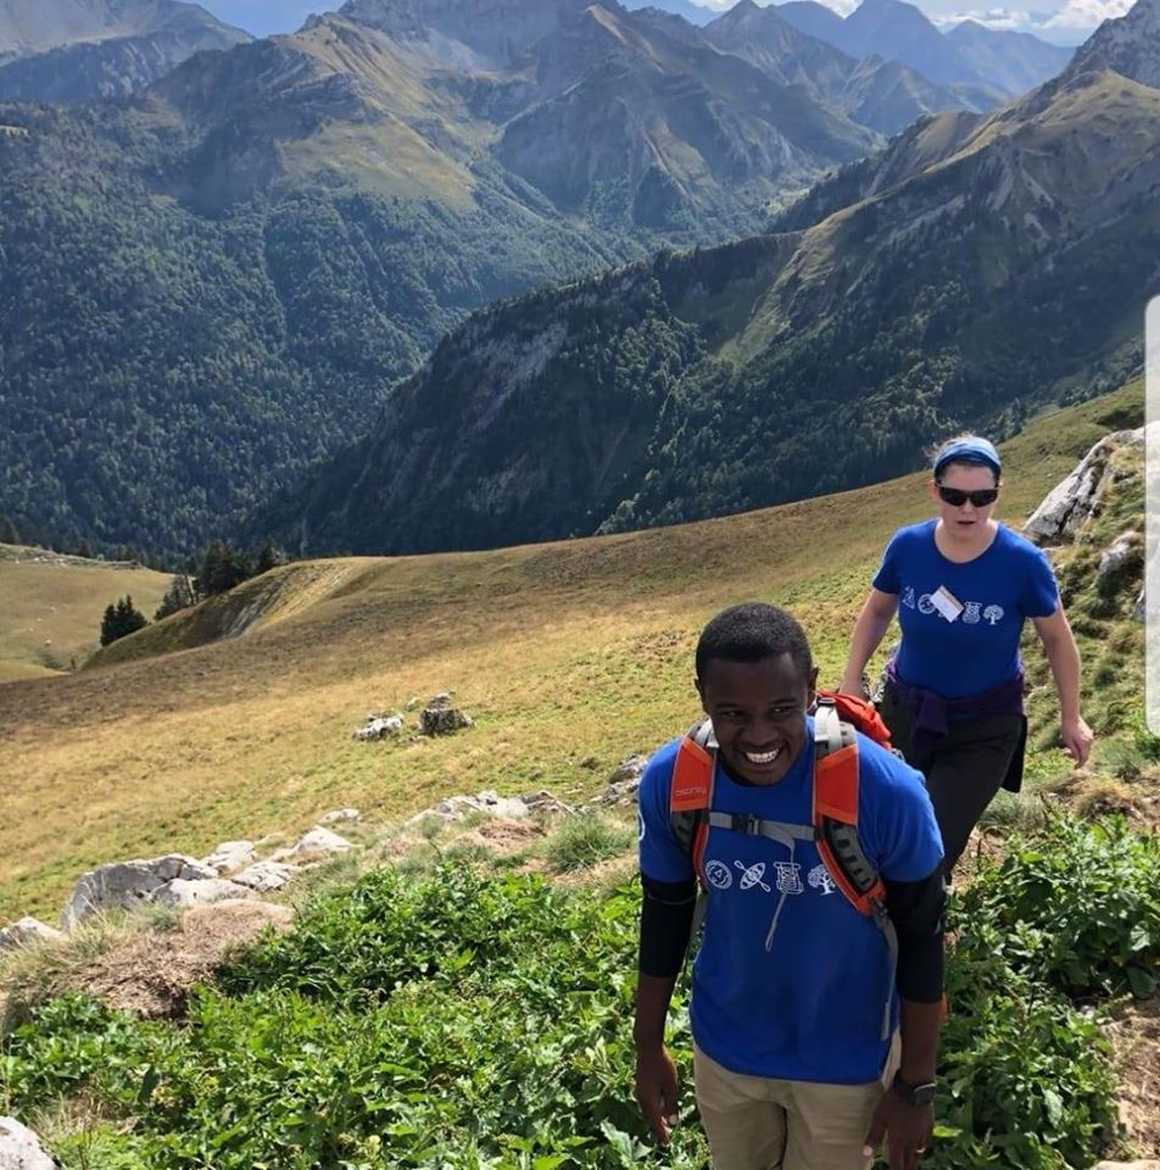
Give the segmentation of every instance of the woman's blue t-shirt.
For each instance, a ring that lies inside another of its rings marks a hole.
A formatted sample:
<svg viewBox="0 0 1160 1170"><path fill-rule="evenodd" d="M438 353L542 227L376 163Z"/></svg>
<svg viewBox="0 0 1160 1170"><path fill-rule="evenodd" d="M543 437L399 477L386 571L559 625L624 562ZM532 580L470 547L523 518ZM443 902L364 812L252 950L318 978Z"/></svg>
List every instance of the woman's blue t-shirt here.
<svg viewBox="0 0 1160 1170"><path fill-rule="evenodd" d="M878 925L854 909L832 882L812 841L796 841L793 851L777 841L717 827L710 829L703 859L709 898L702 943L694 966L690 1014L695 1041L714 1061L733 1072L764 1077L839 1084L866 1084L881 1075L889 1043L882 1039L883 1010L891 987L890 953ZM859 836L866 855L884 878L903 882L924 879L942 864L942 840L920 772L859 734ZM675 740L652 756L639 790L640 871L658 882L688 881L694 875L690 855L674 837L669 817L669 794L679 743ZM719 763L715 779L713 809L799 825L811 824L813 719L808 719L808 740L786 776L774 786L740 785ZM783 893L785 899L771 939L770 931Z"/></svg>
<svg viewBox="0 0 1160 1170"><path fill-rule="evenodd" d="M899 678L950 699L979 694L1012 679L1020 670L1019 643L1025 619L1052 616L1058 605L1058 589L1052 568L1044 553L1031 542L1001 524L988 550L967 563L956 563L944 557L935 544L935 519L899 529L889 542L872 585L881 592L898 595L902 641L895 662ZM963 607L954 620L948 620L931 599L942 588Z"/></svg>

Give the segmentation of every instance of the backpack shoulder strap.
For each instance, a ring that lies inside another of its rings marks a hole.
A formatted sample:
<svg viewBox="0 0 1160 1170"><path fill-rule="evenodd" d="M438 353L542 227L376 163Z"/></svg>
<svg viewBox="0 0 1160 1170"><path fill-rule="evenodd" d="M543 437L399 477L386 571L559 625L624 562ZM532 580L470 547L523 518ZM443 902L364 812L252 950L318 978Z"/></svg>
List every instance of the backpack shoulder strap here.
<svg viewBox="0 0 1160 1170"><path fill-rule="evenodd" d="M838 889L859 912L868 916L877 916L884 905L885 891L881 878L863 850L858 834L859 808L859 759L856 733L851 725L840 720L833 704L820 700L815 719L815 758L813 792L813 824L818 851Z"/></svg>
<svg viewBox="0 0 1160 1170"><path fill-rule="evenodd" d="M684 850L691 855L695 869L702 878L702 856L707 835L708 817L712 802L715 768L716 743L711 722L706 719L692 728L681 741L670 786L669 817L674 835Z"/></svg>

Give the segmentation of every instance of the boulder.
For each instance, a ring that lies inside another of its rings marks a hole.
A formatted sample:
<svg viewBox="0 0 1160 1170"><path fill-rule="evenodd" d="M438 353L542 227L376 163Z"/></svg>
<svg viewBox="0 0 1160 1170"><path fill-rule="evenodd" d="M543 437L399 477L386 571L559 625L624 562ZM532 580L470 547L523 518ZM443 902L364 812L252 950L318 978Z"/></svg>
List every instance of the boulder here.
<svg viewBox="0 0 1160 1170"><path fill-rule="evenodd" d="M3 1116L0 1120L0 1170L54 1170L55 1164L42 1147L35 1133L11 1117Z"/></svg>
<svg viewBox="0 0 1160 1170"><path fill-rule="evenodd" d="M401 732L404 726L404 718L399 715L391 715L387 716L370 714L366 724L352 733L352 738L358 741L371 741L383 739Z"/></svg>
<svg viewBox="0 0 1160 1170"><path fill-rule="evenodd" d="M235 883L261 893L268 892L282 888L293 878L298 871L297 867L286 863L269 860L255 863L244 870L233 875L231 880Z"/></svg>
<svg viewBox="0 0 1160 1170"><path fill-rule="evenodd" d="M255 857L255 847L253 842L244 840L221 843L201 864L214 871L218 876L237 869L241 869L253 862Z"/></svg>
<svg viewBox="0 0 1160 1170"><path fill-rule="evenodd" d="M1072 473L1048 494L1026 523L1023 533L1038 544L1051 544L1070 541L1096 509L1106 487L1110 462L1114 453L1123 446L1144 444L1144 428L1113 433L1106 436L1094 445Z"/></svg>
<svg viewBox="0 0 1160 1170"><path fill-rule="evenodd" d="M529 817L531 810L521 797L502 797L492 790L485 790L474 796L462 795L450 797L410 818L407 824L416 824L432 816L447 821L461 820L470 813L477 812L496 817L517 820Z"/></svg>
<svg viewBox="0 0 1160 1170"><path fill-rule="evenodd" d="M648 762L649 757L643 755L636 754L626 757L608 778L606 790L594 803L605 805L614 805L625 804L636 801L641 779Z"/></svg>
<svg viewBox="0 0 1160 1170"><path fill-rule="evenodd" d="M86 917L98 911L112 909L130 909L148 900L159 888L176 879L191 881L215 879L218 872L189 856L172 854L159 858L110 863L83 874L76 884L62 914L62 924L65 930L71 930Z"/></svg>
<svg viewBox="0 0 1160 1170"><path fill-rule="evenodd" d="M175 879L157 888L149 899L155 904L176 908L183 908L214 903L232 899L248 898L254 895L253 890L237 882L216 878L193 880Z"/></svg>
<svg viewBox="0 0 1160 1170"><path fill-rule="evenodd" d="M32 917L25 917L0 930L0 953L43 942L54 942L62 939L66 936L60 931Z"/></svg>
<svg viewBox="0 0 1160 1170"><path fill-rule="evenodd" d="M303 835L291 848L278 850L269 860L273 862L284 862L291 859L314 855L335 855L348 852L354 848L351 842L330 830L323 827L316 827Z"/></svg>
<svg viewBox="0 0 1160 1170"><path fill-rule="evenodd" d="M331 811L322 816L318 822L321 826L337 823L358 823L361 819L361 815L358 809L352 808L344 808Z"/></svg>
<svg viewBox="0 0 1160 1170"><path fill-rule="evenodd" d="M453 706L450 692L442 692L434 697L420 713L418 727L421 734L431 736L451 734L461 729L473 727L473 722L470 716Z"/></svg>

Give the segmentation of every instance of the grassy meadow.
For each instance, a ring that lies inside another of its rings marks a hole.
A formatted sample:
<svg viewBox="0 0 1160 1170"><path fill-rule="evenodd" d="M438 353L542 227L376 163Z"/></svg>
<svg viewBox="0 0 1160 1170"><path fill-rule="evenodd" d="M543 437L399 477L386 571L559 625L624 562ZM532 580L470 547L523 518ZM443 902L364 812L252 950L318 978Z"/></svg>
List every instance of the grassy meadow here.
<svg viewBox="0 0 1160 1170"><path fill-rule="evenodd" d="M133 597L135 606L149 617L156 610L171 580L170 575L143 568L133 568L74 557L64 557L44 550L15 545L0 545L0 682L56 675L84 662L98 647L101 620L105 607L127 593Z"/></svg>
<svg viewBox="0 0 1160 1170"><path fill-rule="evenodd" d="M850 629L886 539L894 528L929 514L923 474L915 474L858 491L675 528L477 553L307 562L282 567L189 614L176 615L99 654L89 668L63 677L26 679L0 685L0 742L6 814L0 821L0 920L31 912L53 920L77 874L102 861L178 850L200 856L222 840L306 828L326 809L352 804L376 822L399 818L451 793L493 788L509 794L547 787L566 799L595 792L625 754L647 751L687 727L698 711L691 683L693 644L704 621L725 604L756 598L787 604L806 624L827 685L838 681ZM1008 473L999 515L1016 526L1102 434L1143 421L1143 385L1138 381L1104 398L1039 417L1003 448ZM398 708L447 688L476 721L474 729L447 739L356 744L349 735L371 709ZM1129 697L1142 686L1142 631L1118 645L1122 670L1108 683ZM1068 768L1047 728L1029 764L1033 778L1052 778ZM1080 630L1088 658L1105 653L1100 627ZM1127 727L1134 715L1119 708L1105 712L1112 725ZM1053 715L1042 698L1032 708L1049 724Z"/></svg>

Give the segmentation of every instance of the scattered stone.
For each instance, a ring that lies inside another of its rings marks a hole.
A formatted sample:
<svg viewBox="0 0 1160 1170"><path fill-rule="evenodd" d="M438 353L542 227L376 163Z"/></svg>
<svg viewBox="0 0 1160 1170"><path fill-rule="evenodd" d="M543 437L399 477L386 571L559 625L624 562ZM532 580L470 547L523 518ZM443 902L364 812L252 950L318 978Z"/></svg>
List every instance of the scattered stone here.
<svg viewBox="0 0 1160 1170"><path fill-rule="evenodd" d="M594 803L605 805L619 805L636 801L642 775L647 765L649 757L643 755L635 754L624 759L610 777L605 791Z"/></svg>
<svg viewBox="0 0 1160 1170"><path fill-rule="evenodd" d="M482 813L491 816L514 820L529 817L531 810L521 797L500 797L495 791L485 790L474 796L461 795L448 798L410 818L406 824L418 824L428 817L436 817L448 822L462 819L471 813Z"/></svg>
<svg viewBox="0 0 1160 1170"><path fill-rule="evenodd" d="M43 942L57 941L66 937L62 932L32 917L27 916L0 930L0 953Z"/></svg>
<svg viewBox="0 0 1160 1170"><path fill-rule="evenodd" d="M297 866L271 860L257 862L246 869L232 876L232 881L240 885L261 893L270 892L284 887L298 873Z"/></svg>
<svg viewBox="0 0 1160 1170"><path fill-rule="evenodd" d="M233 870L243 868L253 862L255 857L255 846L253 842L244 840L221 843L202 863L220 876Z"/></svg>
<svg viewBox="0 0 1160 1170"><path fill-rule="evenodd" d="M354 848L351 842L330 830L322 827L315 827L300 838L294 846L277 851L269 860L273 862L284 862L292 858L299 858L310 855L335 855L348 852Z"/></svg>
<svg viewBox="0 0 1160 1170"><path fill-rule="evenodd" d="M195 880L175 879L157 888L149 899L155 904L177 908L182 908L210 904L227 900L253 897L253 890L236 882L215 877L208 879Z"/></svg>
<svg viewBox="0 0 1160 1170"><path fill-rule="evenodd" d="M357 741L373 741L383 739L401 732L404 726L404 718L400 715L391 715L387 716L371 714L365 726L355 730L351 737Z"/></svg>
<svg viewBox="0 0 1160 1170"><path fill-rule="evenodd" d="M599 767L599 760L597 756L593 755L589 755L578 761L578 767L589 770L593 770Z"/></svg>
<svg viewBox="0 0 1160 1170"><path fill-rule="evenodd" d="M452 734L461 729L473 727L473 721L468 715L452 705L451 692L443 692L436 695L420 713L418 725L421 734L429 736Z"/></svg>
<svg viewBox="0 0 1160 1170"><path fill-rule="evenodd" d="M546 790L540 790L539 792L522 795L519 799L523 803L530 813L542 816L570 815L574 813L575 809Z"/></svg>
<svg viewBox="0 0 1160 1170"><path fill-rule="evenodd" d="M355 823L361 821L361 815L359 810L354 808L344 808L329 812L320 818L319 825L326 825L345 822Z"/></svg>
<svg viewBox="0 0 1160 1170"><path fill-rule="evenodd" d="M71 930L86 917L100 910L133 908L148 900L162 886L176 879L191 881L214 879L218 877L217 871L188 856L176 853L149 860L135 859L130 861L105 864L83 874L76 884L62 914L62 925L65 930Z"/></svg>
<svg viewBox="0 0 1160 1170"><path fill-rule="evenodd" d="M1109 479L1109 464L1116 450L1128 445L1142 446L1144 442L1144 428L1114 432L1097 442L1071 474L1050 492L1028 520L1023 533L1038 544L1050 544L1070 541L1097 508Z"/></svg>
<svg viewBox="0 0 1160 1170"><path fill-rule="evenodd" d="M0 1118L0 1170L54 1170L55 1164L42 1147L36 1134L13 1118L5 1116Z"/></svg>

